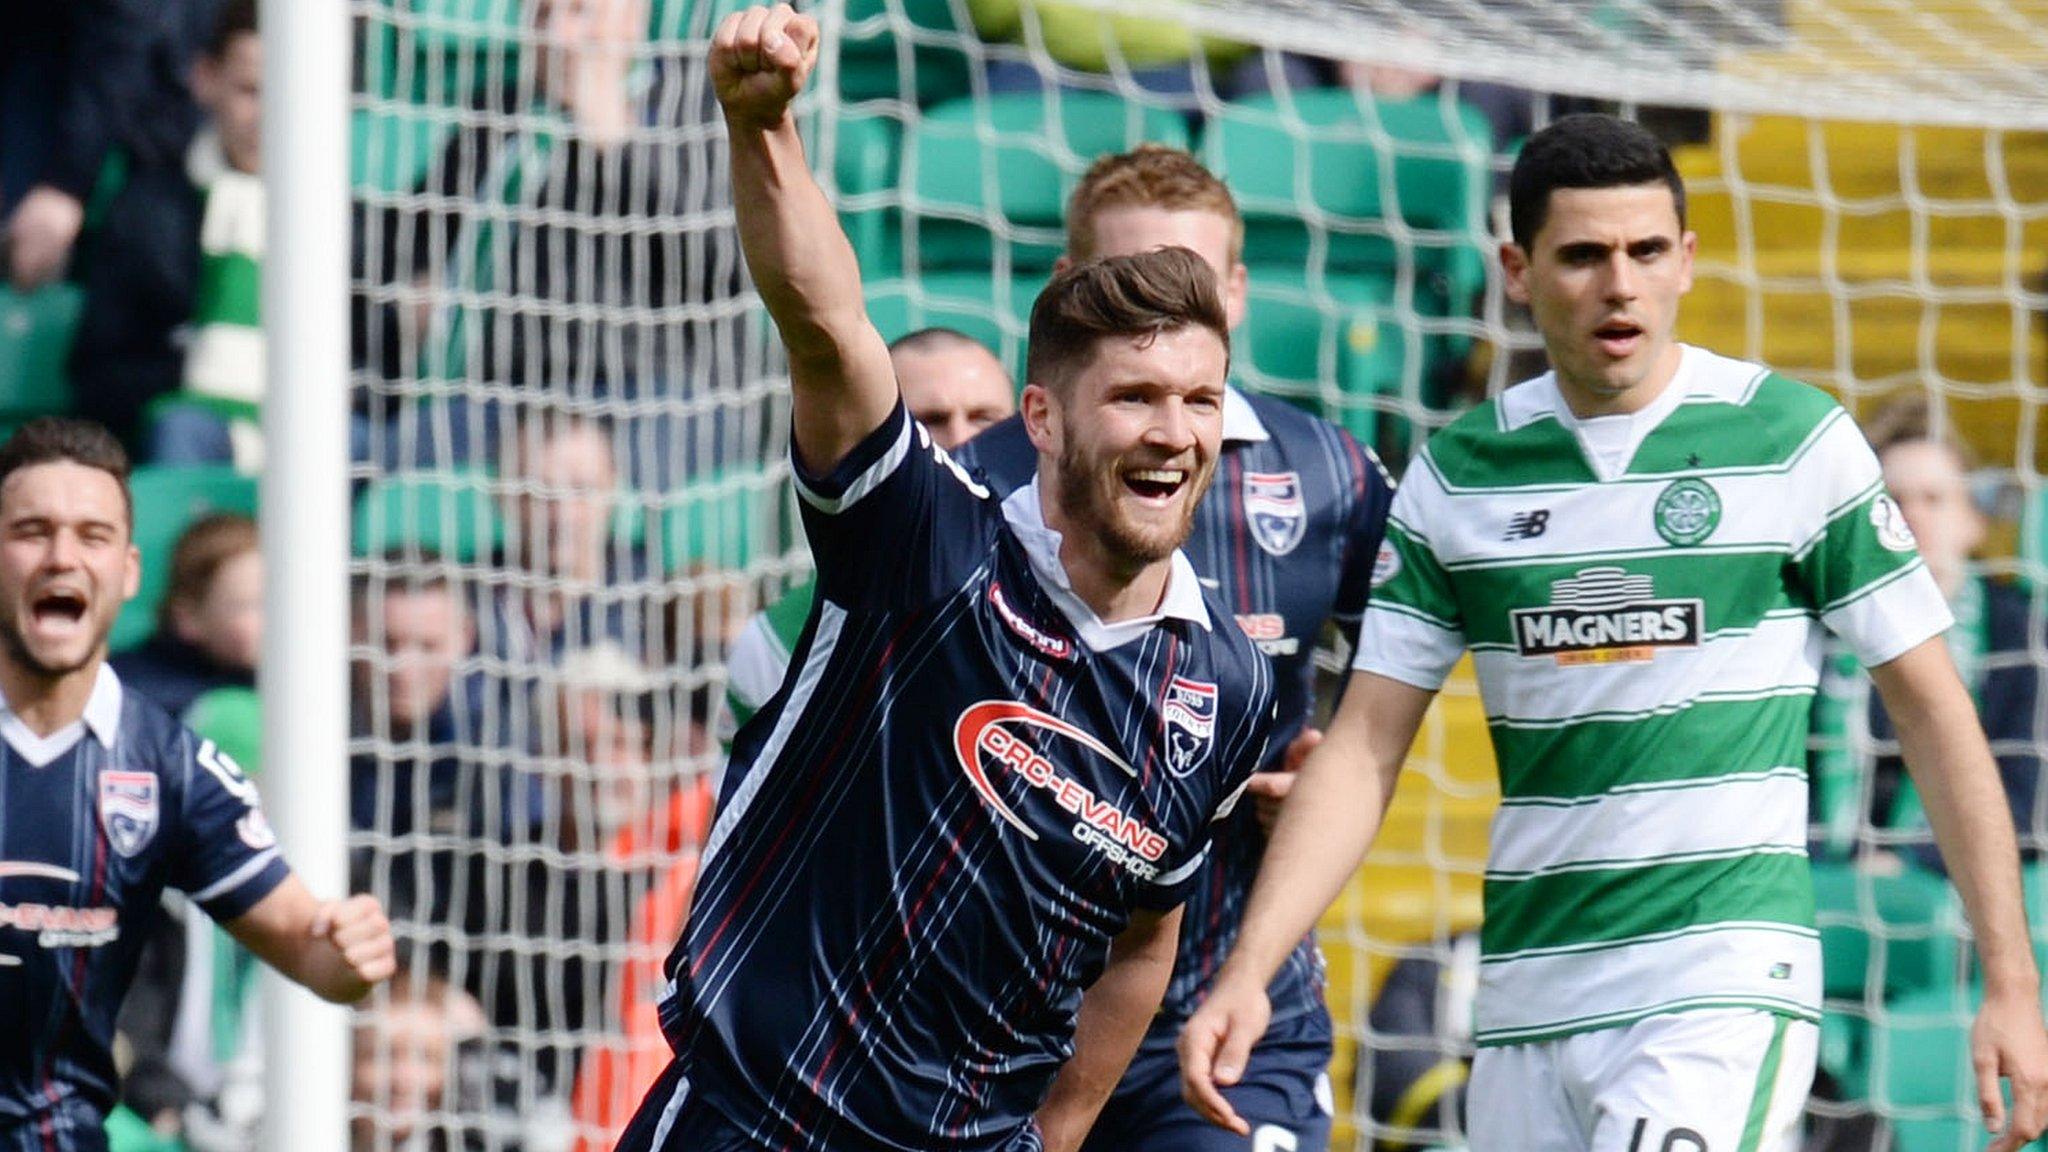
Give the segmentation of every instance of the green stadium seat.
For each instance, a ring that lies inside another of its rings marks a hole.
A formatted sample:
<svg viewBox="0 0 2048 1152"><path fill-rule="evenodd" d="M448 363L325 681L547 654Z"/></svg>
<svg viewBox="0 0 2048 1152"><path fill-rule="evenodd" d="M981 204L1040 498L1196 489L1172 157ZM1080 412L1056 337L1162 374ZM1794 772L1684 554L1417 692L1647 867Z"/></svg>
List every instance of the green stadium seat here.
<svg viewBox="0 0 2048 1152"><path fill-rule="evenodd" d="M1984 1146L1982 1128L1971 1117L1976 1096L1969 1054L1969 1026L1981 993L1975 989L1944 987L1922 989L1895 1000L1871 1027L1869 1095L1877 1112L1891 1123L1897 1152L1959 1152Z"/></svg>
<svg viewBox="0 0 2048 1152"><path fill-rule="evenodd" d="M1236 337L1239 375L1254 389L1303 402L1303 406L1347 428L1369 445L1377 442L1383 406L1396 403L1408 375L1404 337L1393 319L1393 285L1383 277L1368 273L1338 273L1312 278L1296 268L1261 266L1250 271L1246 318Z"/></svg>
<svg viewBox="0 0 2048 1152"><path fill-rule="evenodd" d="M1945 878L1915 867L1892 877L1859 872L1851 863L1816 862L1812 868L1823 955L1823 987L1829 998L1863 1000L1868 996L1874 946L1883 965L1884 996L1897 996L1954 979L1961 961L1959 935L1964 930L1960 910Z"/></svg>
<svg viewBox="0 0 2048 1152"><path fill-rule="evenodd" d="M886 339L892 341L915 330L938 325L962 331L994 352L1020 381L1031 306L1047 280L1046 272L1022 272L1003 280L981 270L931 271L913 279L886 280L869 286L867 300L870 318Z"/></svg>
<svg viewBox="0 0 2048 1152"><path fill-rule="evenodd" d="M1190 139L1180 114L1097 92L1054 91L994 95L984 99L960 100L933 107L913 130L906 147L904 179L913 217L903 227L915 227L913 242L921 268L995 267L999 253L1007 252L1013 269L1048 270L1064 248L1064 201L1086 167L1102 154L1122 151L1148 140L1186 148Z"/></svg>
<svg viewBox="0 0 2048 1152"><path fill-rule="evenodd" d="M502 540L503 524L489 478L479 471L453 473L397 473L373 478L357 497L353 517L353 547L357 557L374 557L394 554L431 555L464 563L489 558Z"/></svg>
<svg viewBox="0 0 2048 1152"><path fill-rule="evenodd" d="M351 188L386 193L410 193L420 187L424 176L454 131L453 123L422 106L410 105L394 111L359 107L351 110Z"/></svg>
<svg viewBox="0 0 2048 1152"><path fill-rule="evenodd" d="M903 124L890 112L866 112L842 108L835 135L832 168L841 204L840 219L866 278L877 279L901 267L901 255L896 249L901 235L897 187L898 159L903 133Z"/></svg>
<svg viewBox="0 0 2048 1152"><path fill-rule="evenodd" d="M179 536L192 521L217 512L238 512L254 516L257 509L257 481L226 466L156 466L137 467L129 478L134 504L134 541L143 558L139 593L124 606L114 625L110 645L113 650L126 649L146 639L154 630L156 612L167 585L169 558Z"/></svg>
<svg viewBox="0 0 2048 1152"><path fill-rule="evenodd" d="M61 281L24 295L0 283L0 417L17 422L39 415L61 413L69 409L72 398L66 374L66 365L75 336L83 303L83 288Z"/></svg>
<svg viewBox="0 0 2048 1152"><path fill-rule="evenodd" d="M971 28L963 28L955 19L951 0L847 0L838 63L838 88L842 102L912 97L922 105L970 90L970 64L967 47L975 41ZM905 38L909 41L907 54L903 51Z"/></svg>
<svg viewBox="0 0 2048 1152"><path fill-rule="evenodd" d="M740 471L697 482L676 493L660 509L662 560L664 569L672 572L698 569L739 570L760 559L782 554L796 533L794 511L788 502L792 494L786 479L763 472Z"/></svg>
<svg viewBox="0 0 2048 1152"><path fill-rule="evenodd" d="M1400 258L1390 221L1441 235L1417 236L1417 260L1428 274L1465 274L1480 257L1473 247L1484 242L1491 145L1490 128L1477 110L1431 96L1399 101L1361 100L1348 90L1298 90L1285 99L1271 95L1252 96L1225 106L1204 131L1203 150L1209 165L1229 182L1247 220L1247 261L1297 264L1314 257L1318 239L1327 245L1323 258L1330 266L1393 269Z"/></svg>
<svg viewBox="0 0 2048 1152"><path fill-rule="evenodd" d="M262 755L262 710L259 696L254 689L239 687L224 687L210 690L195 698L187 708L183 718L186 725L199 735L212 741L249 775L254 776L260 771Z"/></svg>
<svg viewBox="0 0 2048 1152"><path fill-rule="evenodd" d="M1250 265L1375 275L1393 287L1393 315L1424 321L1470 317L1485 285L1490 129L1476 109L1432 96L1396 101L1363 100L1346 90L1306 90L1286 98L1258 95L1228 105L1212 119L1202 138L1205 158L1231 185L1246 221L1245 259ZM1401 337L1403 389L1432 405L1471 350L1470 336L1439 330L1422 334L1418 324L1386 332ZM1379 352L1393 362L1392 348Z"/></svg>

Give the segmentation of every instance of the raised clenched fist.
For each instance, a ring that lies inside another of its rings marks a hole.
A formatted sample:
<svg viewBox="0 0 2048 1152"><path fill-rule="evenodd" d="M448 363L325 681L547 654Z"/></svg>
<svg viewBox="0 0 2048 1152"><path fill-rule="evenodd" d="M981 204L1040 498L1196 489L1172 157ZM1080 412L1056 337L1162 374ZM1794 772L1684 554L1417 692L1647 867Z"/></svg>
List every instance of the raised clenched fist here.
<svg viewBox="0 0 2048 1152"><path fill-rule="evenodd" d="M817 63L819 32L815 19L796 13L787 3L735 12L724 19L713 36L709 61L714 90L732 126L766 129L780 122Z"/></svg>

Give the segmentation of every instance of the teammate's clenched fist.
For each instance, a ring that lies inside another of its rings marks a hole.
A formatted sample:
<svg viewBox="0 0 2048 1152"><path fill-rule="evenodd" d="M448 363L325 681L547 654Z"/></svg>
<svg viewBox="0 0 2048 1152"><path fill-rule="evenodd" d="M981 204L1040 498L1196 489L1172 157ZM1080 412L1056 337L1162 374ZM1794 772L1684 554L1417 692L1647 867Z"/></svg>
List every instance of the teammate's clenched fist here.
<svg viewBox="0 0 2048 1152"><path fill-rule="evenodd" d="M819 33L816 21L793 10L787 3L735 12L724 19L714 34L709 59L713 87L730 123L763 129L778 123L809 76L817 60Z"/></svg>

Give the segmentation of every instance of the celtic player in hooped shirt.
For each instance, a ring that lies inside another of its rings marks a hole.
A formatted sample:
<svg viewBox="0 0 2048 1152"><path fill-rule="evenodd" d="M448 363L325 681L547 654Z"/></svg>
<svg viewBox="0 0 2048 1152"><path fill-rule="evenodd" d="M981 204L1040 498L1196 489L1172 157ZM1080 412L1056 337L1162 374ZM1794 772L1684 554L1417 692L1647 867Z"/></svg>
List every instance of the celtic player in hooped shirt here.
<svg viewBox="0 0 2048 1152"><path fill-rule="evenodd" d="M1028 1152L1075 1149L1135 1048L1167 985L1180 904L1214 833L1263 757L1274 724L1271 669L1178 552L1217 460L1229 335L1213 272L1185 248L1093 262L1056 276L1034 304L1022 408L1041 456L1038 480L1000 500L955 465L907 415L882 338L866 317L856 259L806 162L789 105L817 59L818 25L781 4L731 15L713 37L709 66L730 132L736 217L749 267L790 355L793 469L818 573L817 598L782 687L737 734L687 922L668 962L662 1024L676 1055L620 1141L631 1152Z"/></svg>
<svg viewBox="0 0 2048 1152"><path fill-rule="evenodd" d="M1981 1108L2007 1151L2038 1135L2048 1114L2048 1044L2019 892L2015 841L1995 766L1941 636L1951 619L1866 443L1844 411L1819 390L1673 340L1678 299L1689 288L1695 239L1684 227L1683 189L1664 147L1637 126L1605 116L1573 116L1530 138L1510 180L1513 239L1501 252L1511 294L1530 305L1554 371L1509 389L1437 434L1409 470L1391 512L1349 690L1339 716L1301 774L1264 859L1237 948L1181 1039L1184 1090L1212 1120L1238 1122L1216 1088L1233 1082L1264 1021L1264 982L1364 855L1428 701L1464 650L1472 653L1497 754L1502 794L1487 869L1468 1129L1474 1152L1699 1148L1790 1152L1815 1061L1822 973L1806 859L1805 737L1825 626L1870 666L1971 919L1986 981L1973 1041ZM2000 1075L2014 1088L2010 1124L1998 1091Z"/></svg>

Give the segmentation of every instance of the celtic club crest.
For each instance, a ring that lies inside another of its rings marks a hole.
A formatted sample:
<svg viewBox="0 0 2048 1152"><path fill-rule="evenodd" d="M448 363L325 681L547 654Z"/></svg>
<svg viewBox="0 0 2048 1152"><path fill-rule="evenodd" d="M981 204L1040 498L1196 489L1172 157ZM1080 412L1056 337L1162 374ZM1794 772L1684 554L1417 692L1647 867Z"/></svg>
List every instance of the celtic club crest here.
<svg viewBox="0 0 2048 1152"><path fill-rule="evenodd" d="M1711 486L1702 480L1689 478L1676 481L1663 490L1655 502L1653 515L1657 532L1670 544L1681 546L1695 545L1710 536L1719 524L1722 508L1719 496Z"/></svg>

